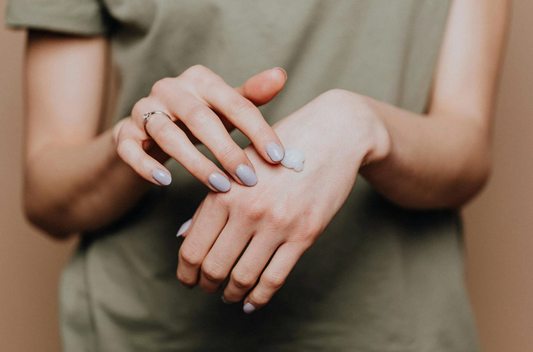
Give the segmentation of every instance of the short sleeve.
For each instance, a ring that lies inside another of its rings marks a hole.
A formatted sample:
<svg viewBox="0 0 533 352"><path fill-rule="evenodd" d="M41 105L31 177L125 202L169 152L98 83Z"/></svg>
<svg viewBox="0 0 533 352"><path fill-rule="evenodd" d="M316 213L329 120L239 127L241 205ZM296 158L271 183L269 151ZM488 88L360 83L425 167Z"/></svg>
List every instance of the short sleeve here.
<svg viewBox="0 0 533 352"><path fill-rule="evenodd" d="M99 0L10 0L7 7L5 21L7 26L16 29L23 29L28 28L46 30L71 34L84 35L98 35L107 34L109 25L107 17L102 4Z"/></svg>

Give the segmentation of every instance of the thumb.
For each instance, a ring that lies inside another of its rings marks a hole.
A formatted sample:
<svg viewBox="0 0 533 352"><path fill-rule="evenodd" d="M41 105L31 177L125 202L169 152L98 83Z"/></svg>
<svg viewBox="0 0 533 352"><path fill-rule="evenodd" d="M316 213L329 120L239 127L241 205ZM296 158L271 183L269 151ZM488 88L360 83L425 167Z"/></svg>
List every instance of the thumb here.
<svg viewBox="0 0 533 352"><path fill-rule="evenodd" d="M287 77L286 71L281 68L277 67L272 69L266 70L248 79L241 87L235 88L240 94L258 106L265 104L272 100L282 89L286 83Z"/></svg>

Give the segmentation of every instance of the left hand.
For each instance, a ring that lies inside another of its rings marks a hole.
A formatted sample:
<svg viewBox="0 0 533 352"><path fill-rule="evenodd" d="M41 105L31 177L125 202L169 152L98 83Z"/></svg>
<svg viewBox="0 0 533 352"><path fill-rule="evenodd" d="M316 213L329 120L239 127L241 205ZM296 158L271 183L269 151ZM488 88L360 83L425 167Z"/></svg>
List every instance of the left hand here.
<svg viewBox="0 0 533 352"><path fill-rule="evenodd" d="M296 146L304 152L306 158L303 171L299 173L278 165L271 165L263 160L253 147L248 146L245 151L263 180L251 189L233 182L233 192L225 193L210 192L194 215L191 225L184 234L185 238L180 250L177 277L185 285L191 287L198 283L203 290L210 293L216 292L231 271L230 281L222 294L227 302L236 302L245 298L245 311L249 313L265 305L282 285L299 258L316 240L344 203L354 184L359 168L363 162L370 163L385 158L390 150L390 138L386 129L365 98L349 91L333 90L323 94L273 127L285 146ZM235 267L231 270L242 252L241 257Z"/></svg>

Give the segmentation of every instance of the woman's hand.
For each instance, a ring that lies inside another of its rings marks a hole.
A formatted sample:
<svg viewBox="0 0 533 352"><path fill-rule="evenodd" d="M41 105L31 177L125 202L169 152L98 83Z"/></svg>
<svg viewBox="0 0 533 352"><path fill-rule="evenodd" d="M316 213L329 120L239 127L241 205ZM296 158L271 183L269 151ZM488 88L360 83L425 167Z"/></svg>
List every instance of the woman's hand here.
<svg viewBox="0 0 533 352"><path fill-rule="evenodd" d="M284 152L280 140L264 119L255 105L266 104L285 86L286 73L278 68L265 71L249 79L242 87L235 89L226 84L221 78L203 66L193 66L176 78L165 78L155 83L149 96L138 101L133 108L131 116L118 123L115 129L118 153L122 159L144 178L156 184L167 185L171 182L170 172L161 164L170 156L181 164L194 176L214 191L227 192L230 188L230 183L226 175L211 161L197 150L193 143L202 142L214 155L228 173L240 184L251 186L256 185L257 179L253 164L228 134L235 127L242 131L252 142L261 157L269 163L276 164L283 158ZM146 123L142 115L154 111L160 111L169 115L153 114Z"/></svg>
<svg viewBox="0 0 533 352"><path fill-rule="evenodd" d="M306 158L303 171L299 172L264 162L256 150L249 145L245 151L263 180L271 179L276 181L258 183L255 188L246 188L235 184L232 192L226 194L210 192L193 217L191 226L184 233L185 238L179 253L178 279L185 285L190 287L198 284L206 292L216 292L231 271L230 280L223 293L223 299L228 302L237 302L246 297L244 310L248 313L265 305L282 285L301 255L312 245L344 203L352 188L361 164L374 162L385 158L390 150L390 138L384 126L363 97L342 90L332 90L320 96L304 107L275 125L274 129L287 146L296 146L304 152ZM231 270L242 252L242 256Z"/></svg>

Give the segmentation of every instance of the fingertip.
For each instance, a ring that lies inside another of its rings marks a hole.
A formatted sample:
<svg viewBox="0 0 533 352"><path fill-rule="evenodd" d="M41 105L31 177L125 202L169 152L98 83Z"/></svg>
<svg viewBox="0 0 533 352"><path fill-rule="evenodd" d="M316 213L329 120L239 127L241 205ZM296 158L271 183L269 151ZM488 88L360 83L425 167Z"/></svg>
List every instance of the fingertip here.
<svg viewBox="0 0 533 352"><path fill-rule="evenodd" d="M176 237L179 237L184 235L185 233L189 228L192 222L192 218L182 224L177 233Z"/></svg>
<svg viewBox="0 0 533 352"><path fill-rule="evenodd" d="M223 294L221 297L222 302L227 305L229 305L235 303L235 302L228 301Z"/></svg>
<svg viewBox="0 0 533 352"><path fill-rule="evenodd" d="M163 186L168 186L172 182L172 178L170 174L170 173L160 169L155 169L152 174L153 179L159 184Z"/></svg>
<svg viewBox="0 0 533 352"><path fill-rule="evenodd" d="M253 313L256 309L256 307L252 304L249 302L248 302L244 304L243 309L244 313L249 314Z"/></svg>
<svg viewBox="0 0 533 352"><path fill-rule="evenodd" d="M284 149L278 143L272 142L267 145L267 153L270 158L272 162L277 163L281 162L283 160L284 156Z"/></svg>
<svg viewBox="0 0 533 352"><path fill-rule="evenodd" d="M237 176L244 185L251 187L251 186L255 186L257 184L258 180L257 176L254 170L250 167L244 164L242 164L237 168L236 172Z"/></svg>
<svg viewBox="0 0 533 352"><path fill-rule="evenodd" d="M219 173L212 173L209 177L209 182L212 187L217 191L223 193L225 193L229 191L231 187L231 185L230 181L226 177Z"/></svg>
<svg viewBox="0 0 533 352"><path fill-rule="evenodd" d="M288 76L286 70L281 67L274 67L273 70L277 70L282 72L284 76L285 80L287 80Z"/></svg>

